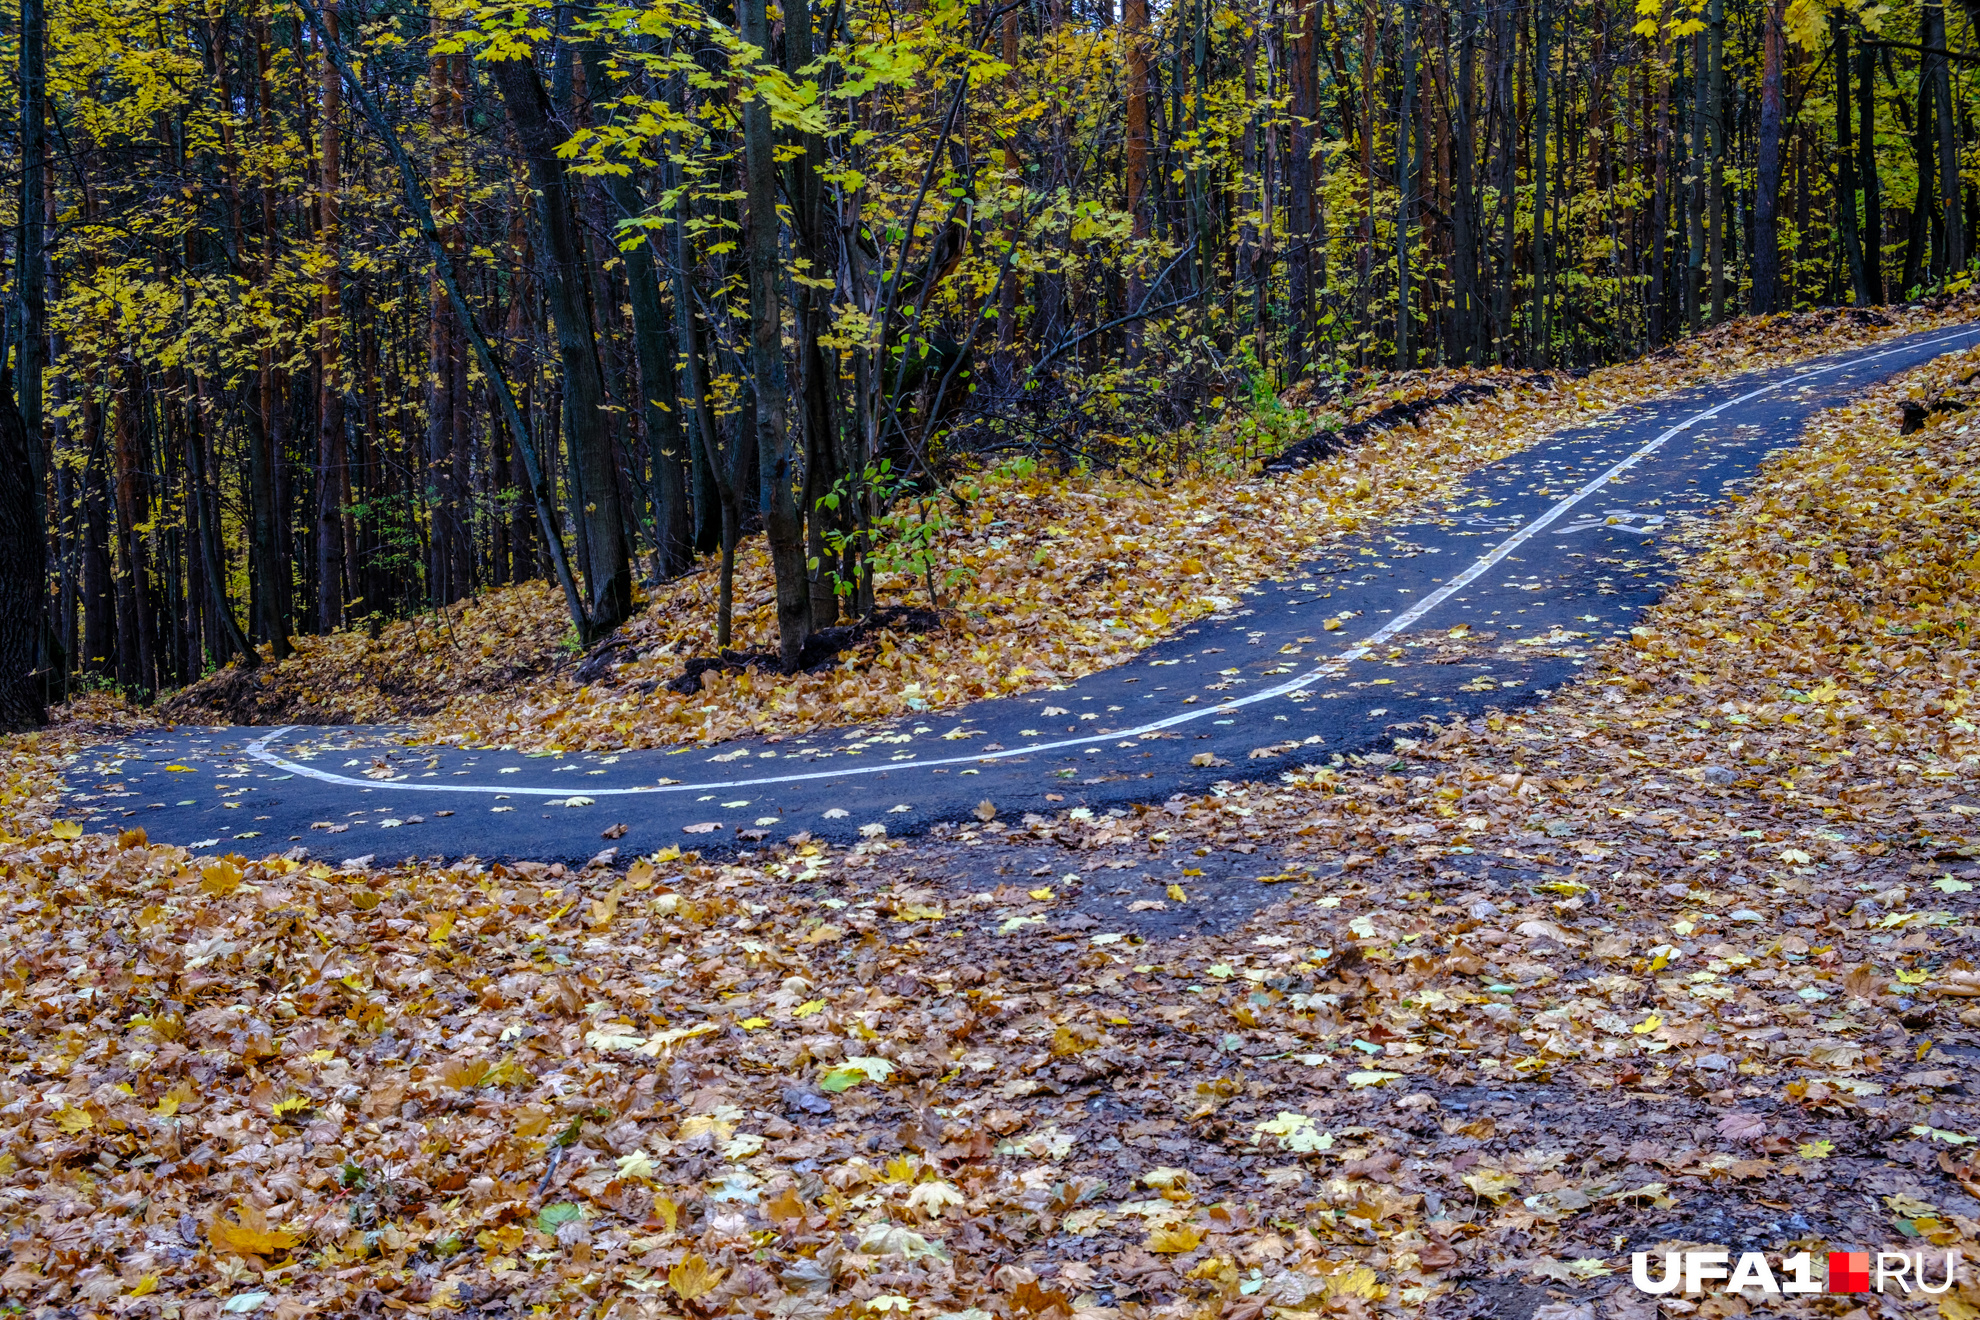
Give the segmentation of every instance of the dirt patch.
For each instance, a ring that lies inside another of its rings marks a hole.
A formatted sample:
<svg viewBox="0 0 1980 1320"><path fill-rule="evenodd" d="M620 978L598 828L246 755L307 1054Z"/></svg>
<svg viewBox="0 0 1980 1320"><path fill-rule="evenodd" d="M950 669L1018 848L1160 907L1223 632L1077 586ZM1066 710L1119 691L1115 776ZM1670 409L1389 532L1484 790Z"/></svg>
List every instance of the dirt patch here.
<svg viewBox="0 0 1980 1320"><path fill-rule="evenodd" d="M818 673L840 664L842 655L888 632L901 635L921 635L943 627L943 617L933 609L889 605L852 624L821 629L809 635L801 651L799 668L806 673ZM682 674L664 684L668 690L681 695L692 695L702 690L706 673L739 674L751 669L781 673L781 657L776 651L730 652L720 657L696 657L686 660ZM604 681L609 669L597 663L601 653L595 652L573 675L579 683ZM650 680L637 686L643 691L651 691L659 684ZM621 656L621 660L636 659L637 651Z"/></svg>
<svg viewBox="0 0 1980 1320"><path fill-rule="evenodd" d="M333 705L320 704L282 681L266 667L248 671L231 665L218 670L159 705L159 714L172 721L257 726L292 724L342 725L354 722L349 714ZM390 679L381 679L379 686L384 690Z"/></svg>

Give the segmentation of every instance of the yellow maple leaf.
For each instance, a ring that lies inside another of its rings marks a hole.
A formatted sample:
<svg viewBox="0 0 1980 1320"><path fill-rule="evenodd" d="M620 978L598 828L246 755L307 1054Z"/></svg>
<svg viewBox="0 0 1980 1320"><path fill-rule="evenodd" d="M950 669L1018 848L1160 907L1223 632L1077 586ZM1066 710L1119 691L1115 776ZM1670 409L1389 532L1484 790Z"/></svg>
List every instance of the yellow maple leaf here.
<svg viewBox="0 0 1980 1320"><path fill-rule="evenodd" d="M224 896L231 893L240 886L243 876L242 870L229 859L222 860L203 869L200 892Z"/></svg>
<svg viewBox="0 0 1980 1320"><path fill-rule="evenodd" d="M1635 1034L1644 1035L1654 1032L1663 1025L1663 1021L1659 1015L1652 1013L1644 1021L1633 1026L1630 1030Z"/></svg>
<svg viewBox="0 0 1980 1320"><path fill-rule="evenodd" d="M50 831L54 838L61 840L73 840L81 837L83 831L80 823L73 821L58 821L53 824Z"/></svg>
<svg viewBox="0 0 1980 1320"><path fill-rule="evenodd" d="M74 1135L94 1127L94 1118L85 1110L65 1105L52 1115L54 1121L64 1134Z"/></svg>
<svg viewBox="0 0 1980 1320"><path fill-rule="evenodd" d="M1512 1174L1497 1170L1482 1169L1476 1172L1463 1176L1461 1181L1479 1195L1496 1202L1503 1202L1512 1189L1518 1185L1519 1179Z"/></svg>
<svg viewBox="0 0 1980 1320"><path fill-rule="evenodd" d="M262 1210L250 1204L243 1204L236 1210L236 1219L232 1221L216 1216L209 1228L209 1238L217 1250L239 1256L265 1256L294 1247L301 1241L300 1235L291 1231L270 1227Z"/></svg>
<svg viewBox="0 0 1980 1320"><path fill-rule="evenodd" d="M194 1098L196 1093L190 1081L182 1079L161 1097L154 1111L162 1117L172 1117L177 1115L180 1109Z"/></svg>
<svg viewBox="0 0 1980 1320"><path fill-rule="evenodd" d="M1326 1279L1328 1296L1333 1297L1356 1297L1377 1301L1387 1295L1387 1286L1381 1284L1374 1270L1366 1266L1356 1265Z"/></svg>
<svg viewBox="0 0 1980 1320"><path fill-rule="evenodd" d="M1163 1254L1179 1254L1194 1250L1201 1242L1203 1233L1193 1224L1181 1224L1155 1229L1148 1237L1145 1248L1152 1253Z"/></svg>
<svg viewBox="0 0 1980 1320"><path fill-rule="evenodd" d="M711 1268L706 1259L698 1253L691 1253L668 1270L667 1279L670 1287L683 1301L692 1301L712 1291L720 1282L727 1272L725 1268Z"/></svg>

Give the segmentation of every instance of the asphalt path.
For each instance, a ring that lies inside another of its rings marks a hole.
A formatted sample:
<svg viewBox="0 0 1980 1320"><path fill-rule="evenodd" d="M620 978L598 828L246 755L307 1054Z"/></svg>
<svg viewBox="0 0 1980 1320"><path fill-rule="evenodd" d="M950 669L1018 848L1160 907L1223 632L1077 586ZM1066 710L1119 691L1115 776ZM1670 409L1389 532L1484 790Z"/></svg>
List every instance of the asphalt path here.
<svg viewBox="0 0 1980 1320"><path fill-rule="evenodd" d="M1628 630L1671 582L1677 565L1661 546L1675 530L1733 496L1770 453L1794 442L1807 419L1886 377L1980 342L1979 327L1935 331L1624 407L1475 472L1452 498L1262 583L1123 665L1054 689L810 735L641 751L538 754L404 743L405 730L387 727L181 728L132 735L82 753L68 769L68 814L97 830L143 826L150 839L214 853L301 850L327 861L428 857L581 862L610 846L629 856L675 845L718 854L801 833L843 844L878 831L909 836L942 821L966 821L987 800L1004 819L1083 808L1095 811L1208 791L1218 780L1261 779L1339 754L1408 756L1394 741L1422 727L1540 700L1576 675L1593 647Z"/></svg>

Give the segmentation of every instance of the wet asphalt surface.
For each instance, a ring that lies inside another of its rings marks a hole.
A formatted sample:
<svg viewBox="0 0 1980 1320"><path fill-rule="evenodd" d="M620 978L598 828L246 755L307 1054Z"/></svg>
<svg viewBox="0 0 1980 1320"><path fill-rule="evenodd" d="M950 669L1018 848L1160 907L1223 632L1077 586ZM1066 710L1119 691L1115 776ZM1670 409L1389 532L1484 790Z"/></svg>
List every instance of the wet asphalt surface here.
<svg viewBox="0 0 1980 1320"><path fill-rule="evenodd" d="M1771 451L1793 443L1806 419L1886 377L1980 342L1980 327L1920 333L1877 348L1742 377L1621 409L1478 471L1453 498L1268 580L1125 664L1060 688L808 736L640 751L531 754L487 748L405 745L393 727L196 728L131 735L80 754L67 774L69 814L97 830L144 826L150 839L212 852L305 851L327 861L429 857L580 862L613 845L626 857L673 845L717 853L799 833L844 844L877 826L897 838L993 804L1000 816L1105 808L1205 792L1217 781L1268 778L1336 754L1384 754L1422 727L1534 702L1573 678L1594 647L1627 631L1672 582L1677 565L1662 547L1676 530L1734 497Z"/></svg>

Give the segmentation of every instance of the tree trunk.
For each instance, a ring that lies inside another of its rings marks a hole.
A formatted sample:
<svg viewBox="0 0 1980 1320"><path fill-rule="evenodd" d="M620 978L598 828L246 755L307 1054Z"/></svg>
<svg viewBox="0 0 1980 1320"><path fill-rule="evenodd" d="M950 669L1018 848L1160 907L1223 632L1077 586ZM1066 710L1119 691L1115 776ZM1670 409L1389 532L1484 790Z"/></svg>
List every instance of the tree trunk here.
<svg viewBox="0 0 1980 1320"><path fill-rule="evenodd" d="M1478 240L1479 219L1473 169L1475 133L1474 116L1474 74L1477 14L1472 0L1460 0L1459 56L1455 92L1454 141L1451 154L1453 194L1452 237L1455 264L1453 291L1455 300L1452 355L1456 365L1467 365L1482 356L1478 291L1480 266Z"/></svg>
<svg viewBox="0 0 1980 1320"><path fill-rule="evenodd" d="M575 234L567 172L556 151L564 136L552 120L549 103L532 60L519 58L491 62L487 68L502 97L529 170L534 190L542 255L541 275L555 330L565 395L564 415L574 467L570 475L582 499L575 512L582 518L580 552L585 572L587 643L607 635L631 614L631 577L605 387L584 298L585 263Z"/></svg>
<svg viewBox="0 0 1980 1320"><path fill-rule="evenodd" d="M1418 154L1415 143L1415 97L1416 93L1415 30L1416 0L1401 0L1402 22L1398 56L1401 67L1401 82L1396 133L1396 159L1398 202L1396 225L1397 310L1396 327L1396 369L1407 370L1414 365L1411 348L1410 253Z"/></svg>
<svg viewBox="0 0 1980 1320"><path fill-rule="evenodd" d="M350 503L350 482L340 370L342 307L339 194L341 167L341 84L335 63L326 50L321 69L321 117L319 127L319 246L326 264L319 296L317 331L318 381L319 385L317 455L318 628L327 633L343 624L347 587L347 543L344 520ZM334 4L325 7L324 18L327 39L336 41L339 10Z"/></svg>
<svg viewBox="0 0 1980 1320"><path fill-rule="evenodd" d="M1864 200L1863 223L1864 273L1870 304L1880 306L1886 299L1883 278L1883 222L1875 140L1875 85L1873 48L1866 42L1859 45L1857 53L1859 131L1857 137L1859 160L1858 174L1862 182Z"/></svg>
<svg viewBox="0 0 1980 1320"><path fill-rule="evenodd" d="M1707 237L1709 202L1707 177L1709 169L1711 128L1707 70L1709 66L1708 35L1702 31L1694 35L1692 88L1693 110L1689 159L1691 183L1686 190L1688 221L1685 308L1687 330L1694 334L1699 331L1708 291L1706 287Z"/></svg>
<svg viewBox="0 0 1980 1320"><path fill-rule="evenodd" d="M1959 151L1959 120L1954 112L1947 56L1947 33L1944 0L1925 0L1921 7L1924 33L1921 43L1925 48L1921 75L1930 87L1936 125L1939 189L1939 207L1944 236L1944 278L1951 279L1964 271L1966 265Z"/></svg>
<svg viewBox="0 0 1980 1320"><path fill-rule="evenodd" d="M49 448L45 439L43 408L45 358L48 346L46 245L51 201L46 126L46 16L44 0L20 0L19 138L21 179L19 244L16 269L19 337L14 384L25 466L11 469L26 479L31 512L40 535L46 537L49 524L46 489ZM59 694L65 692L68 661L59 633L50 625L44 582L37 584L30 625L26 616L9 615L35 632L30 668L39 670L43 685ZM0 690L0 724L10 720L11 699ZM35 562L46 568L47 542ZM45 692L34 707L38 724ZM0 665L12 662L0 647Z"/></svg>
<svg viewBox="0 0 1980 1320"><path fill-rule="evenodd" d="M799 418L804 460L800 514L805 529L804 556L809 631L829 626L838 619L839 599L828 561L827 532L846 530L848 506L823 504L850 473L833 406L838 377L838 349L828 354L823 342L828 333L830 302L827 290L805 282L796 286ZM795 246L813 279L837 269L832 211L823 182L827 156L823 139L813 132L801 136L803 153L791 160L786 192L792 203ZM787 0L785 7L785 66L793 79L801 79L814 54L813 20L809 0ZM1014 289L1014 281L1007 277L1000 282L1005 290Z"/></svg>
<svg viewBox="0 0 1980 1320"><path fill-rule="evenodd" d="M14 381L0 378L0 469L7 477L0 481L0 731L12 732L41 726L46 721L46 687L43 676L36 672L45 619L46 540L32 476L31 437L14 397Z"/></svg>
<svg viewBox="0 0 1980 1320"><path fill-rule="evenodd" d="M639 384L640 409L648 454L648 474L655 519L655 575L664 580L683 574L693 566L692 515L688 498L685 439L676 384L674 335L661 294L662 272L655 258L653 236L645 233L632 247L620 247L633 323L633 344ZM614 223L639 218L647 209L632 174L609 173L602 176ZM583 46L587 83L594 98L605 96L609 76L599 43L588 41Z"/></svg>
<svg viewBox="0 0 1980 1320"><path fill-rule="evenodd" d="M1935 167L1935 119L1930 79L1920 74L1917 91L1917 113L1913 129L1913 146L1916 170L1916 180L1900 287L1900 297L1909 298L1913 289L1920 287L1929 280L1932 254L1932 219ZM1925 18L1921 9L1921 38L1924 34Z"/></svg>
<svg viewBox="0 0 1980 1320"><path fill-rule="evenodd" d="M1762 42L1763 56L1754 212L1751 307L1757 315L1780 311L1781 297L1778 215L1782 173L1785 41L1783 21L1786 0L1768 0L1764 8Z"/></svg>
<svg viewBox="0 0 1980 1320"><path fill-rule="evenodd" d="M1725 133L1724 113L1723 50L1725 21L1724 0L1709 0L1707 12L1706 122L1709 157L1709 179L1707 195L1708 253L1712 320L1715 325L1724 320L1726 285L1723 224L1725 207L1724 176Z"/></svg>
<svg viewBox="0 0 1980 1320"><path fill-rule="evenodd" d="M1291 126L1287 127L1287 161L1285 165L1285 276L1290 302L1285 315L1285 354L1288 378L1297 378L1313 360L1313 181L1313 128L1321 110L1315 87L1315 43L1322 13L1312 0L1304 0L1293 11L1293 28L1285 43L1285 90Z"/></svg>
<svg viewBox="0 0 1980 1320"><path fill-rule="evenodd" d="M1852 74L1847 23L1843 14L1832 14L1834 29L1836 159L1838 167L1837 208L1842 246L1855 305L1865 308L1874 302L1867 279L1865 258L1858 225L1858 192L1856 182L1856 161L1851 142L1851 88Z"/></svg>
<svg viewBox="0 0 1980 1320"><path fill-rule="evenodd" d="M761 96L753 98L743 108L745 159L750 326L749 366L754 387L756 451L767 493L765 527L775 579L781 665L785 673L795 673L809 628L809 594L804 568L803 523L796 502L795 458L786 416L787 376L782 345L776 140L768 104ZM740 0L739 13L742 40L762 53L771 50L767 0Z"/></svg>
<svg viewBox="0 0 1980 1320"><path fill-rule="evenodd" d="M279 474L289 435L287 374L275 365L271 348L265 346L260 350L257 376L261 434L251 454L257 571L262 580L262 632L269 640L274 660L286 659L293 651L289 635L291 583L285 549L289 524ZM264 159L256 187L263 230L262 273L272 288L280 255L280 235L275 221L274 136L268 21L264 13L254 24L256 75L254 82L257 132Z"/></svg>
<svg viewBox="0 0 1980 1320"><path fill-rule="evenodd" d="M1546 295L1548 251L1547 216L1547 163L1549 151L1548 116L1551 9L1549 0L1539 0L1534 9L1533 56L1534 79L1533 152L1530 164L1534 191L1532 226L1532 306L1530 322L1533 363L1544 368L1549 361L1549 333Z"/></svg>

